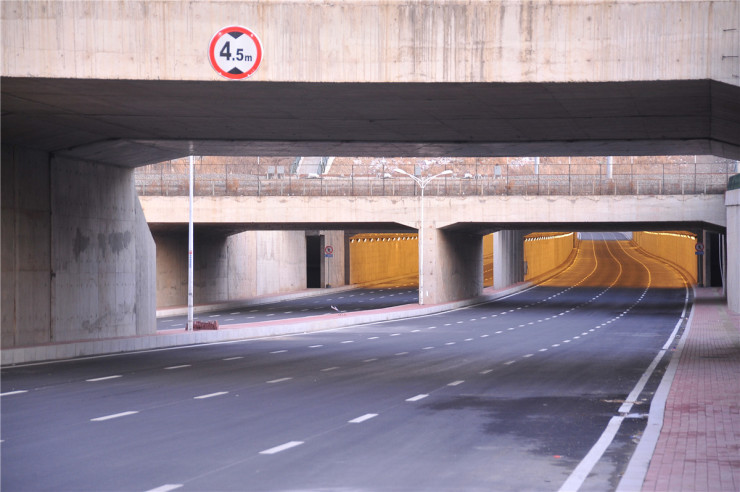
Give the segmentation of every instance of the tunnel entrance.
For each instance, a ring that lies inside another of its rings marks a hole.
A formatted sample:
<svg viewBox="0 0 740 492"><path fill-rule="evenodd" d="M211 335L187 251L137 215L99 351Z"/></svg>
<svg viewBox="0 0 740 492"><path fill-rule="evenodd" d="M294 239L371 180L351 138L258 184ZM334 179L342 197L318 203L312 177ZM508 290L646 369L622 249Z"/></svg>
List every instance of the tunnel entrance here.
<svg viewBox="0 0 740 492"><path fill-rule="evenodd" d="M322 270L322 256L324 236L320 235L306 235L306 268L307 288L321 288Z"/></svg>

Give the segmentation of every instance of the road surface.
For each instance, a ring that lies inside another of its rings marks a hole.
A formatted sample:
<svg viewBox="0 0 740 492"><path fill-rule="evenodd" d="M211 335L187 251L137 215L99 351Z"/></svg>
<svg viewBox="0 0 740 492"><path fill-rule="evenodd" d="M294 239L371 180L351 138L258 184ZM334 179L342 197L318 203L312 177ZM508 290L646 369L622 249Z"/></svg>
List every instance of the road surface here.
<svg viewBox="0 0 740 492"><path fill-rule="evenodd" d="M2 490L80 490L423 491L555 490L561 489L613 490L643 430L653 394L684 321L687 292L678 272L658 261L641 255L626 241L583 240L574 265L545 284L498 301L436 315L309 334L8 368L2 370Z"/></svg>

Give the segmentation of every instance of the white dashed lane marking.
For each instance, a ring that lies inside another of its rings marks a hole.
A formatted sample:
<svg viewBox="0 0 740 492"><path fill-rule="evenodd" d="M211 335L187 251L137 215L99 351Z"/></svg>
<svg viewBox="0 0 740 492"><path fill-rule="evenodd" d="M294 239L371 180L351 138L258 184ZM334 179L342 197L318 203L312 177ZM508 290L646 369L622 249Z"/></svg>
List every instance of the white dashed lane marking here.
<svg viewBox="0 0 740 492"><path fill-rule="evenodd" d="M348 423L361 423L371 419L379 415L378 414L370 413L369 413L348 421Z"/></svg>
<svg viewBox="0 0 740 492"><path fill-rule="evenodd" d="M99 417L90 419L90 421L95 422L100 422L110 420L127 416L132 415L139 413L138 411L125 411L127 412L123 412L115 414Z"/></svg>
<svg viewBox="0 0 740 492"><path fill-rule="evenodd" d="M101 377L89 379L85 380L88 382L96 382L114 379L120 378L123 376L121 375L112 375L110 376Z"/></svg>
<svg viewBox="0 0 740 492"><path fill-rule="evenodd" d="M303 444L303 441L293 441L261 451L259 454L268 455L275 454L286 450Z"/></svg>

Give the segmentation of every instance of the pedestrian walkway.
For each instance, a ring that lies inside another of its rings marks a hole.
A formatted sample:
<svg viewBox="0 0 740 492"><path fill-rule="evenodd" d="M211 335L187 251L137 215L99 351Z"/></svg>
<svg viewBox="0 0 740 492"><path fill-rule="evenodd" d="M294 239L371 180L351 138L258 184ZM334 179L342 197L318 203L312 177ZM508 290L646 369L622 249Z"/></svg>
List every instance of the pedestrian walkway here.
<svg viewBox="0 0 740 492"><path fill-rule="evenodd" d="M740 314L729 311L717 288L697 288L693 314L670 390L667 398L662 428L642 487L642 491L740 491Z"/></svg>

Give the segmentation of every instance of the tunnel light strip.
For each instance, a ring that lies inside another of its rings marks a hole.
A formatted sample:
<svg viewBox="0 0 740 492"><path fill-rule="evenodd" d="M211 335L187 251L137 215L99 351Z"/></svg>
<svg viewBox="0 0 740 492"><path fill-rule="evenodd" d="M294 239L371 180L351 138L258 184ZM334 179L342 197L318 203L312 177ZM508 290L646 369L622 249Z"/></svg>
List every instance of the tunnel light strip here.
<svg viewBox="0 0 740 492"><path fill-rule="evenodd" d="M665 232L655 232L643 231L643 233L653 235L657 235L668 236L684 238L695 240L697 239L696 236L688 234L684 234Z"/></svg>
<svg viewBox="0 0 740 492"><path fill-rule="evenodd" d="M525 242L530 241L546 240L553 239L561 238L571 236L575 233L571 232L570 233L566 233L558 235L545 236L541 236L525 238Z"/></svg>

